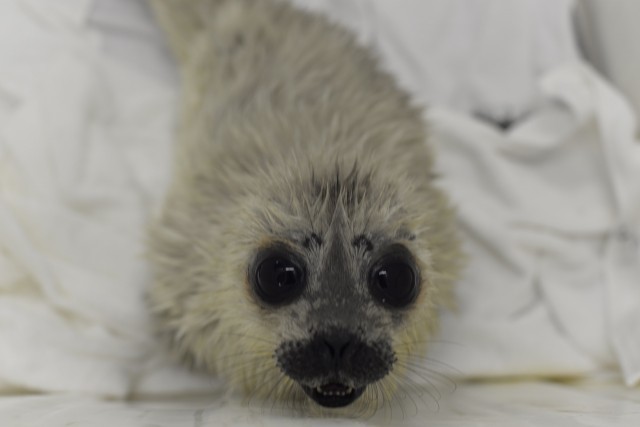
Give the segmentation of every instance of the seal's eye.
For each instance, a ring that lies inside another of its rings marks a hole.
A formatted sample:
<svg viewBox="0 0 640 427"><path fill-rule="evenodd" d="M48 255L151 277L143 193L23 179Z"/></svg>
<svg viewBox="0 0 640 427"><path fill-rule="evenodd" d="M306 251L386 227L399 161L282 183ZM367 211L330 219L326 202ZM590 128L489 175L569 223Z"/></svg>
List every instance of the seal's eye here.
<svg viewBox="0 0 640 427"><path fill-rule="evenodd" d="M406 255L403 250L398 253L391 252L384 256L375 264L371 270L369 282L370 291L375 298L385 305L396 308L401 308L406 306L413 302L418 294L418 278L416 270L410 258Z"/></svg>
<svg viewBox="0 0 640 427"><path fill-rule="evenodd" d="M264 302L275 305L284 304L290 302L301 294L304 286L304 273L298 262L286 253L271 252L263 254L258 261L255 271L255 276L254 285L256 293Z"/></svg>

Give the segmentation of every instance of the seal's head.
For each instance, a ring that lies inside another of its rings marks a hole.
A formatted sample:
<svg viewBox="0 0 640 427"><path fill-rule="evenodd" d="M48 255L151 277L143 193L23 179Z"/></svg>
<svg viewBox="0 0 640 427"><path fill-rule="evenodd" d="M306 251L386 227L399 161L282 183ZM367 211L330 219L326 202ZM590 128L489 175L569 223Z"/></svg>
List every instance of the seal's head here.
<svg viewBox="0 0 640 427"><path fill-rule="evenodd" d="M458 251L451 224L451 213L443 196L426 182L420 189L411 184L399 185L363 172L358 165L342 177L337 166L331 171L317 171L311 166L274 182L273 173L260 182L261 188L275 189L245 196L225 218L225 227L204 226L188 241L199 249L191 251L188 289L176 293L175 286L157 287L152 294L158 312L164 319L176 347L199 366L224 375L236 386L253 396L314 402L322 407L343 407L358 402L366 407L372 406L377 390L391 391L410 363L408 359L422 350L436 322L436 308L444 299L457 270ZM168 271L163 277L169 284L179 280Z"/></svg>
<svg viewBox="0 0 640 427"><path fill-rule="evenodd" d="M356 224L349 216L342 196L327 212L331 212L321 233L313 231L297 246L291 239L275 239L265 244L257 250L248 272L248 282L256 304L274 315L274 327L280 330L275 351L275 362L282 373L299 385L309 397L322 406L337 407L348 405L361 396L367 386L381 380L393 370L398 357L394 347L394 339L405 332L408 320L426 286L421 277L421 263L409 248L414 237L406 230L384 230L379 227L375 234L371 228L354 233Z"/></svg>

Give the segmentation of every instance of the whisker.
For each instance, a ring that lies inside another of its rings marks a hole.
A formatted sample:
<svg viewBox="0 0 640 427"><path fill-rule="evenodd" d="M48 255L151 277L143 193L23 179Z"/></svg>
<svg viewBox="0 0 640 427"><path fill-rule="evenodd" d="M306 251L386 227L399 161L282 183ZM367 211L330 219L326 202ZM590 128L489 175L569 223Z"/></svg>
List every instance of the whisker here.
<svg viewBox="0 0 640 427"><path fill-rule="evenodd" d="M379 382L380 386L380 390L383 397L383 401L389 406L389 420L393 420L393 411L392 402L391 400L384 382Z"/></svg>
<svg viewBox="0 0 640 427"><path fill-rule="evenodd" d="M454 379L443 373L420 364L413 364L409 362L398 361L397 365L406 370L407 372L419 377L426 382L432 383L431 379L435 379L439 382L445 382L451 385L451 392L455 392L457 389L457 383Z"/></svg>
<svg viewBox="0 0 640 427"><path fill-rule="evenodd" d="M419 410L417 402L413 399L411 390L404 389L406 388L401 384L403 383L399 383L398 386L400 390L404 393L405 398L406 398L410 399L413 405L415 411L414 416L416 416L419 412ZM407 384L408 387L412 386L411 384ZM404 397L401 394L400 398Z"/></svg>
<svg viewBox="0 0 640 427"><path fill-rule="evenodd" d="M436 405L436 410L439 411L440 409L440 404L439 402L442 397L442 395L436 386L432 382L428 382L428 386L423 384L416 383L412 378L405 376L404 380L406 385L411 387L416 393L420 398L420 399L428 408L429 404L424 400L424 393L428 394L431 399ZM430 388L434 390L437 394L437 396L433 394L430 390Z"/></svg>
<svg viewBox="0 0 640 427"><path fill-rule="evenodd" d="M372 395L375 395L375 399L376 403L375 410L376 413L379 413L382 408L383 402L383 400L379 389L379 385L376 383L374 383L371 388L372 392Z"/></svg>
<svg viewBox="0 0 640 427"><path fill-rule="evenodd" d="M396 351L396 354L405 358L407 363L411 363L417 366L425 366L419 362L423 361L423 362L427 363L436 364L445 368L460 375L464 375L461 371L453 366L444 362L426 356L422 356L406 352Z"/></svg>
<svg viewBox="0 0 640 427"><path fill-rule="evenodd" d="M430 373L425 373L421 372L410 366L406 366L405 368L407 372L416 376L422 380L426 383L426 385L430 386L437 390L437 388L432 380L429 376ZM419 385L414 379L411 375L404 375L404 379L413 383ZM442 396L438 390L438 398L440 399Z"/></svg>
<svg viewBox="0 0 640 427"><path fill-rule="evenodd" d="M417 402L413 399L413 395L417 396L424 406L428 407L429 406L428 402L424 398L424 387L417 384L411 379L405 378L405 385L409 388L408 392L405 388L405 390L408 394L408 396L414 403L417 408ZM427 392L432 399L437 402L437 400L432 395Z"/></svg>
<svg viewBox="0 0 640 427"><path fill-rule="evenodd" d="M242 358L242 360L258 360L271 359L273 355L272 351L253 351L248 359L246 350L233 353L228 353L221 357L216 357L216 361L225 361L231 359L237 359Z"/></svg>
<svg viewBox="0 0 640 427"><path fill-rule="evenodd" d="M273 385L261 400L261 405L263 416L265 410L264 403L268 402L272 400L272 395L277 388L280 384L285 378L285 374L280 374L279 378L275 381ZM252 391L250 399L249 397L248 405L250 405L254 398L259 397L258 392L266 386L270 385L270 381L264 381L262 385Z"/></svg>
<svg viewBox="0 0 640 427"><path fill-rule="evenodd" d="M245 338L265 343L274 346L274 347L278 345L277 341L267 339L263 337L253 336L255 335L250 335L246 333L237 332L233 331L226 331L222 334L221 335L222 337L227 336L231 336Z"/></svg>
<svg viewBox="0 0 640 427"><path fill-rule="evenodd" d="M397 403L400 408L402 415L402 420L406 420L406 414L403 403L402 404L402 399L400 399L399 395L397 392L392 394L392 398L394 402L398 402ZM395 386L401 389L402 389L402 387L399 383Z"/></svg>

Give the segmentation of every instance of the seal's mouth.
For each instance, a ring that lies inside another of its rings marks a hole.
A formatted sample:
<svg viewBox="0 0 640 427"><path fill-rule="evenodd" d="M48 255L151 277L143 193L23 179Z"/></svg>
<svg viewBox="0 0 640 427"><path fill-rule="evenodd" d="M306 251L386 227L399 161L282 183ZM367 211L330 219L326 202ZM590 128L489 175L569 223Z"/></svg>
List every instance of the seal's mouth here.
<svg viewBox="0 0 640 427"><path fill-rule="evenodd" d="M312 387L301 385L306 394L318 404L324 407L335 408L346 406L354 402L357 398L361 396L365 389L365 387L354 388L342 383L334 382L330 382L316 387Z"/></svg>

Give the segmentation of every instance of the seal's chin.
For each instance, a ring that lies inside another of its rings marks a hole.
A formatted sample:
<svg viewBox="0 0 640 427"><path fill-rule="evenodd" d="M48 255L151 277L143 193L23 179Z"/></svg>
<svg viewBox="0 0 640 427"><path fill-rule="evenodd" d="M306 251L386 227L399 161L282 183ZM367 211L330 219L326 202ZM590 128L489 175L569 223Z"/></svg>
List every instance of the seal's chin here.
<svg viewBox="0 0 640 427"><path fill-rule="evenodd" d="M346 406L352 403L361 396L365 389L365 387L354 388L338 382L328 382L328 383L315 387L313 387L302 385L302 388L309 397L321 406L331 408L337 408Z"/></svg>

